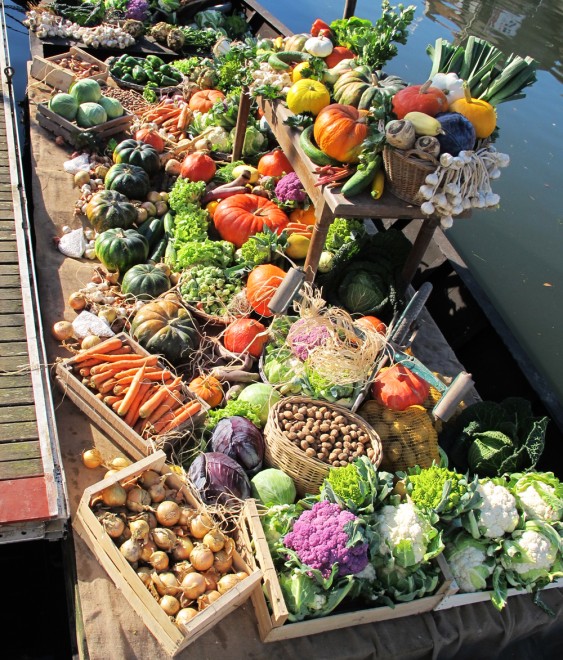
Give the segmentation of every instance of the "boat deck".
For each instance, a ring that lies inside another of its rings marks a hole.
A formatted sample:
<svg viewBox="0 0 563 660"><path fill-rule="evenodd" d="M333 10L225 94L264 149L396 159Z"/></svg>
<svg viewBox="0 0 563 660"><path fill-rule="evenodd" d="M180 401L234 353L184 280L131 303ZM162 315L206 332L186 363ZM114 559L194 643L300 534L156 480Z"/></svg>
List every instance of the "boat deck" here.
<svg viewBox="0 0 563 660"><path fill-rule="evenodd" d="M33 266L30 258L31 246L17 135L17 127L10 81L6 74L10 72L7 53L2 46L0 54L0 65L2 100L0 104L0 544L20 540L57 537L62 535L67 515L66 496L61 471L57 437L40 328L38 321L35 280ZM3 46L6 41L2 16Z"/></svg>

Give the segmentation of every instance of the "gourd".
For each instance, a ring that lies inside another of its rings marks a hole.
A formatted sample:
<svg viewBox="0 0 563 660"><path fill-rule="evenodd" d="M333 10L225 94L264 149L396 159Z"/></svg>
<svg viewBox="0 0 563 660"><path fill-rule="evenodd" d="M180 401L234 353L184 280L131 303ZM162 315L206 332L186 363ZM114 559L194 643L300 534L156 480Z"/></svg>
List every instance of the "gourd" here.
<svg viewBox="0 0 563 660"><path fill-rule="evenodd" d="M334 46L331 40L327 36L318 35L320 36L311 37L304 43L304 50L314 56L323 58L327 57L332 53Z"/></svg>
<svg viewBox="0 0 563 660"><path fill-rule="evenodd" d="M170 300L156 300L145 305L136 313L131 326L131 334L146 350L152 353L161 354L173 364L177 365L188 361L192 354L198 347L200 338L198 325L192 315L185 308Z"/></svg>
<svg viewBox="0 0 563 660"><path fill-rule="evenodd" d="M209 375L205 375L194 378L188 385L188 389L205 402L212 408L216 407L221 404L224 394L220 381L213 376Z"/></svg>
<svg viewBox="0 0 563 660"><path fill-rule="evenodd" d="M441 153L448 153L453 156L457 156L461 150L471 150L475 147L476 135L475 130L471 122L465 117L459 113L451 112L437 114L436 119L440 122L443 132L436 136L441 146Z"/></svg>
<svg viewBox="0 0 563 660"><path fill-rule="evenodd" d="M164 150L164 141L157 131L149 128L141 128L135 132L135 139L150 145L159 153L162 153Z"/></svg>
<svg viewBox="0 0 563 660"><path fill-rule="evenodd" d="M113 151L113 159L114 163L122 163L134 165L142 168L149 176L157 173L160 168L160 159L157 150L149 144L135 139L128 139L119 143Z"/></svg>
<svg viewBox="0 0 563 660"><path fill-rule="evenodd" d="M313 132L316 144L324 153L340 162L349 163L354 163L358 161L362 143L368 135L367 111L360 111L351 105L337 104L332 104L322 109L315 120Z"/></svg>
<svg viewBox="0 0 563 660"><path fill-rule="evenodd" d="M150 188L150 183L148 174L140 167L133 165L120 163L112 165L105 176L105 185L107 189L116 191L121 193L130 199L144 199L148 193Z"/></svg>
<svg viewBox="0 0 563 660"><path fill-rule="evenodd" d="M87 102L79 105L76 116L76 122L79 127L84 128L89 128L97 126L107 121L107 114L103 107L97 103L91 102Z"/></svg>
<svg viewBox="0 0 563 660"><path fill-rule="evenodd" d="M180 176L194 181L203 181L207 182L211 180L215 174L216 170L216 166L214 160L206 154L200 151L196 151L187 155L182 163L180 171Z"/></svg>
<svg viewBox="0 0 563 660"><path fill-rule="evenodd" d="M252 236L263 231L265 226L279 235L283 231L289 220L288 216L275 204L262 196L252 194L240 193L224 199L217 205L213 215L213 222L216 229L223 240L229 241L239 248Z"/></svg>
<svg viewBox="0 0 563 660"><path fill-rule="evenodd" d="M255 312L262 316L269 317L273 315L269 308L269 304L287 273L280 268L270 264L264 264L256 267L252 270L248 277L245 290L247 300Z"/></svg>
<svg viewBox="0 0 563 660"><path fill-rule="evenodd" d="M364 67L346 68L344 59L333 71L338 70L341 66L344 70L339 72L338 76L333 85L333 98L338 103L352 105L361 109L368 109L372 106L380 106L390 97L407 87L407 83L402 78L381 73L377 75Z"/></svg>
<svg viewBox="0 0 563 660"><path fill-rule="evenodd" d="M295 170L283 152L279 147L270 152L263 155L258 162L257 167L258 172L263 176L280 177Z"/></svg>
<svg viewBox="0 0 563 660"><path fill-rule="evenodd" d="M128 200L126 196L116 191L108 190L102 190L94 194L86 206L86 215L88 220L92 226L98 233L113 228L119 228L128 229L133 225L137 218L137 210Z"/></svg>
<svg viewBox="0 0 563 660"><path fill-rule="evenodd" d="M149 264L137 264L128 269L123 278L121 286L122 293L128 296L137 298L141 300L148 300L156 298L170 289L171 285L170 280L162 268Z"/></svg>
<svg viewBox="0 0 563 660"><path fill-rule="evenodd" d="M284 40L283 47L283 51L289 51L300 52L304 50L305 45L310 37L306 34L302 33L289 36Z"/></svg>
<svg viewBox="0 0 563 660"><path fill-rule="evenodd" d="M134 230L130 229L124 230L120 228L113 228L100 233L96 238L94 247L96 256L105 267L110 271L117 271L122 275L133 266L146 261L149 251L149 244L146 238Z"/></svg>
<svg viewBox="0 0 563 660"><path fill-rule="evenodd" d="M305 209L297 208L291 211L289 215L290 222L299 223L305 225L305 226L314 225L316 221L315 212L315 207L311 204Z"/></svg>
<svg viewBox="0 0 563 660"><path fill-rule="evenodd" d="M449 110L461 114L469 120L475 129L476 138L480 139L484 139L490 136L493 132L496 126L496 112L493 106L485 100L472 98L468 85L464 85L464 98L459 99L450 104Z"/></svg>
<svg viewBox="0 0 563 660"><path fill-rule="evenodd" d="M224 93L219 90L213 89L204 89L195 92L190 98L189 103L189 108L193 111L198 111L202 113L207 113L217 101L226 99Z"/></svg>
<svg viewBox="0 0 563 660"><path fill-rule="evenodd" d="M252 357L260 357L262 350L268 339L266 327L260 322L254 319L244 318L239 318L230 323L226 329L222 337L224 346L231 352L237 354L249 353Z"/></svg>
<svg viewBox="0 0 563 660"><path fill-rule="evenodd" d="M430 385L405 366L398 363L390 367L382 368L378 374L372 386L372 395L376 401L392 410L401 411L413 405L420 405L427 399L430 389Z"/></svg>
<svg viewBox="0 0 563 660"><path fill-rule="evenodd" d="M292 85L288 91L286 100L289 110L295 114L301 114L309 111L313 116L317 116L321 109L330 104L330 95L328 90L324 84L316 80L303 78L299 80Z"/></svg>
<svg viewBox="0 0 563 660"><path fill-rule="evenodd" d="M448 108L447 96L439 89L431 86L430 80L422 85L411 85L397 92L392 99L392 108L394 113L398 119L402 119L408 113L413 111L425 113L433 117L441 112L445 112Z"/></svg>

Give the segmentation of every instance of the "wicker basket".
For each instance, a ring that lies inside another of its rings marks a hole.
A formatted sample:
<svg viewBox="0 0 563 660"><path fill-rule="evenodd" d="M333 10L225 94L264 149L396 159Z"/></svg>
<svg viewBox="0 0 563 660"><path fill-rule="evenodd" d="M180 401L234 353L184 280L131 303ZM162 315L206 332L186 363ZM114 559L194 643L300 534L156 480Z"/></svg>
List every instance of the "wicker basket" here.
<svg viewBox="0 0 563 660"><path fill-rule="evenodd" d="M419 191L420 187L424 184L426 176L436 170L439 164L438 160L431 155L424 152L412 149L406 151L386 146L383 152L384 165L388 190L398 198L408 203L420 206L424 201Z"/></svg>
<svg viewBox="0 0 563 660"><path fill-rule="evenodd" d="M318 493L323 481L328 474L330 465L314 457L307 456L304 451L290 441L279 424L278 415L279 409L288 404L325 406L329 411L334 411L343 416L350 423L354 423L369 436L371 445L374 451L372 461L377 468L382 461L382 449L379 437L373 428L363 419L342 406L298 396L282 398L270 411L264 433L266 443L265 456L265 464L269 467L273 467L281 469L293 479L299 496Z"/></svg>

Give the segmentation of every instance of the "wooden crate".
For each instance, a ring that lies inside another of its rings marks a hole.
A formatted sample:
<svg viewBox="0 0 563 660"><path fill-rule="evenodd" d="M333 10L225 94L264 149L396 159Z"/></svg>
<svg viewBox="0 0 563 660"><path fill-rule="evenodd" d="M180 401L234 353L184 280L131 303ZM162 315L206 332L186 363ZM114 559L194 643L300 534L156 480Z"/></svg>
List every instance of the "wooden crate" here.
<svg viewBox="0 0 563 660"><path fill-rule="evenodd" d="M34 56L29 74L35 79L53 88L62 92L68 92L70 87L78 78L71 71L60 66L59 62L66 57L71 56L77 57L82 61L98 65L100 73L87 78L101 82L106 81L109 73L109 66L80 48L72 46L67 53L45 58Z"/></svg>
<svg viewBox="0 0 563 660"><path fill-rule="evenodd" d="M170 656L175 656L247 600L252 592L260 586L261 574L259 570L249 568L242 558L238 551L234 552L233 566L238 571L248 572L249 576L204 610L198 613L187 625L188 631L186 635L173 623L138 577L133 568L121 554L113 541L105 532L90 507L91 500L101 491L119 481L130 479L148 469L154 470L167 475L167 485L182 492L188 504L197 509L204 509L177 474L173 473L165 463L166 459L164 452L160 451L139 461L85 490L79 504L73 523L73 527L96 557L116 586L120 590L151 632Z"/></svg>
<svg viewBox="0 0 563 660"><path fill-rule="evenodd" d="M481 592L463 593L452 593L445 596L443 600L435 607L435 610L443 610L475 603L489 601L492 595L492 591L479 591ZM541 591L557 588L563 589L563 577L544 587ZM526 590L520 590L513 588L509 588L507 594L508 597L519 596L527 594Z"/></svg>
<svg viewBox="0 0 563 660"><path fill-rule="evenodd" d="M69 397L114 443L118 447L131 459L138 460L153 452L155 448L159 448L167 445L172 446L176 441L179 435L190 431L200 425L209 409L209 405L198 397L184 385L182 390L187 398L199 400L202 407L199 413L170 433L161 435L149 441L141 436L110 408L97 398L94 391L83 384L79 377L75 376L72 369L74 363L72 358L56 364L56 380L64 395ZM128 335L121 332L118 336L125 343L132 347L133 352L144 355L151 355L144 348ZM164 363L159 361L159 366L166 367Z"/></svg>
<svg viewBox="0 0 563 660"><path fill-rule="evenodd" d="M63 137L66 142L74 146L78 146L86 134L94 135L103 140L107 139L113 135L126 132L134 119L134 115L128 111L124 109L124 114L120 117L108 121L90 128L82 128L51 111L46 103L39 103L37 106L37 120L40 126L54 134Z"/></svg>
<svg viewBox="0 0 563 660"><path fill-rule="evenodd" d="M319 618L297 622L287 622L288 612L260 520L259 514L254 500L246 500L243 512L244 516L241 522L247 545L254 548L254 556L245 556L246 561L252 566L261 570L263 577L263 589L257 589L252 592L251 598L257 618L260 638L264 642L272 642L311 635L348 627L414 615L434 610L448 594L455 592L458 588L443 557L439 556L437 561L443 576L442 583L435 594L411 602L398 604L393 608L385 606L364 609L353 612L334 614Z"/></svg>

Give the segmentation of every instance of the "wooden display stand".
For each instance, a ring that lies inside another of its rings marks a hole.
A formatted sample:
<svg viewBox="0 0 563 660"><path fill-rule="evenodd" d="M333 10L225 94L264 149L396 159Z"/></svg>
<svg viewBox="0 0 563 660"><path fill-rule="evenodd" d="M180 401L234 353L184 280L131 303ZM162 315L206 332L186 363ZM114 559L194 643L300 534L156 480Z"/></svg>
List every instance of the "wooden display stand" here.
<svg viewBox="0 0 563 660"><path fill-rule="evenodd" d="M392 219L393 220L409 220L422 219L422 223L402 272L402 284L406 288L411 282L439 224L439 218L435 216L428 217L422 213L420 207L403 202L387 191L376 201L367 193L360 194L351 200L329 188L316 185L318 177L314 172L316 165L306 156L299 143L299 130L284 124L284 120L293 115L281 101L271 101L259 98L258 103L274 135L296 172L315 208L316 220L304 268L308 282L314 279L329 227L335 217ZM250 106L250 99L248 94L242 94L233 151L233 161L240 157Z"/></svg>

